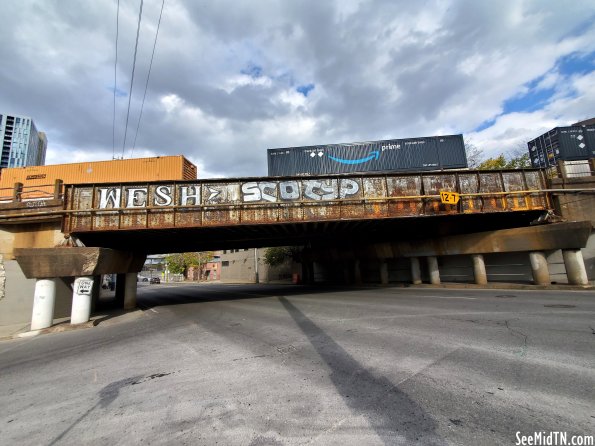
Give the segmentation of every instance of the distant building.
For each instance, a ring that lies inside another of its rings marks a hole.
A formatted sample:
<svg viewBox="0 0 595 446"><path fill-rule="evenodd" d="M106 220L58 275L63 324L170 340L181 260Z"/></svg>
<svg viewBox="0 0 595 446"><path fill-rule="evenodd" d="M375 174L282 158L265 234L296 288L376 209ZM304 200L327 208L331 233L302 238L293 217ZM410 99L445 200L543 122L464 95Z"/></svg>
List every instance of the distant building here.
<svg viewBox="0 0 595 446"><path fill-rule="evenodd" d="M45 164L45 160L47 145L47 139L45 133L38 131L31 117L2 114L0 114L0 140L2 144L2 149L0 161L0 168L33 166Z"/></svg>

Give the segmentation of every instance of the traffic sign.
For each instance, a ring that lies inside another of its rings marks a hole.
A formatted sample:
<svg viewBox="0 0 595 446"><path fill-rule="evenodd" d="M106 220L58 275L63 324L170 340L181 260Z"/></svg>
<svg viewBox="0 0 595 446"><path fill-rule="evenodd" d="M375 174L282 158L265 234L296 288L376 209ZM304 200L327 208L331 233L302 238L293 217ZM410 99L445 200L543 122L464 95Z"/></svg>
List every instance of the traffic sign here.
<svg viewBox="0 0 595 446"><path fill-rule="evenodd" d="M450 192L442 191L441 193L440 191L441 202L445 204L450 204L455 205L459 202L460 196L458 193L454 192Z"/></svg>

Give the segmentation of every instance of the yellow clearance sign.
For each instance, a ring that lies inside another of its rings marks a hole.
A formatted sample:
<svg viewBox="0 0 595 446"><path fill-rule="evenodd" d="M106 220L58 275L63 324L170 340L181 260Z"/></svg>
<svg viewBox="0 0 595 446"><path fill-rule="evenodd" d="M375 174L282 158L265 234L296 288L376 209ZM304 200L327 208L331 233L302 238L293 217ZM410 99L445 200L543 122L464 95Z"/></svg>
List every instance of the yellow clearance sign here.
<svg viewBox="0 0 595 446"><path fill-rule="evenodd" d="M441 193L440 191L441 202L445 204L450 204L454 205L458 203L460 198L459 194L455 192L448 192L442 191Z"/></svg>

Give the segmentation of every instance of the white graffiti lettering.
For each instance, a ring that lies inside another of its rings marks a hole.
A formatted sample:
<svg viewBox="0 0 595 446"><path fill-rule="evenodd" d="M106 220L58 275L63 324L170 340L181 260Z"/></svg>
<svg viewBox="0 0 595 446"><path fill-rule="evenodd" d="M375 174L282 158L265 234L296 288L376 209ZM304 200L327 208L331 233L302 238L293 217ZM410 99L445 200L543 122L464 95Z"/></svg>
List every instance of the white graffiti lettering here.
<svg viewBox="0 0 595 446"><path fill-rule="evenodd" d="M176 185L157 185L141 187L101 187L97 189L98 205L100 209L119 208L124 194L124 208L142 208L151 205L161 207L176 205L181 206L195 206L219 204L254 203L260 202L268 203L292 202L301 200L312 201L325 201L343 199L356 196L360 192L361 186L359 180L344 178L340 179L322 179L250 182L231 184L222 187L217 185L213 187L199 184ZM203 186L205 190L204 195L200 193ZM85 197L81 196L80 200L84 201Z"/></svg>
<svg viewBox="0 0 595 446"><path fill-rule="evenodd" d="M148 190L145 186L144 188L131 188L127 189L127 195L126 208L139 208L146 207Z"/></svg>
<svg viewBox="0 0 595 446"><path fill-rule="evenodd" d="M245 202L250 202L261 201L262 197L260 189L257 182L250 182L242 184L242 188L243 200Z"/></svg>
<svg viewBox="0 0 595 446"><path fill-rule="evenodd" d="M180 187L181 195L181 199L180 204L183 206L187 206L190 199L194 200L193 205L200 205L200 187L196 186L190 186L186 187ZM192 189L192 192L189 191Z"/></svg>
<svg viewBox="0 0 595 446"><path fill-rule="evenodd" d="M99 208L104 209L110 207L115 208L120 206L121 192L121 188L99 188L100 195L99 204Z"/></svg>
<svg viewBox="0 0 595 446"><path fill-rule="evenodd" d="M157 206L170 206L173 201L171 194L171 187L167 186L158 186L155 190L155 197L154 204Z"/></svg>
<svg viewBox="0 0 595 446"><path fill-rule="evenodd" d="M282 200L292 200L299 199L300 195L300 189L298 181L291 181L289 182L283 182L279 183L280 195Z"/></svg>

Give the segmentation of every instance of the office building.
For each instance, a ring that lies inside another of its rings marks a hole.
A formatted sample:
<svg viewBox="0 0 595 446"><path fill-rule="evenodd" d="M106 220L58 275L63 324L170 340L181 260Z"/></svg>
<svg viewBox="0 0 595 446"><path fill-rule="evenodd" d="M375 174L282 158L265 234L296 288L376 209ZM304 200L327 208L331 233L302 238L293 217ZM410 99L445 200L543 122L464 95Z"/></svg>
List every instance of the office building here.
<svg viewBox="0 0 595 446"><path fill-rule="evenodd" d="M38 131L33 121L30 117L5 114L0 114L0 141L2 145L2 149L0 161L0 168L32 166L45 164L45 160L47 145L47 139L44 133Z"/></svg>

